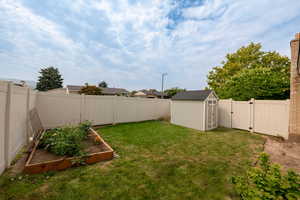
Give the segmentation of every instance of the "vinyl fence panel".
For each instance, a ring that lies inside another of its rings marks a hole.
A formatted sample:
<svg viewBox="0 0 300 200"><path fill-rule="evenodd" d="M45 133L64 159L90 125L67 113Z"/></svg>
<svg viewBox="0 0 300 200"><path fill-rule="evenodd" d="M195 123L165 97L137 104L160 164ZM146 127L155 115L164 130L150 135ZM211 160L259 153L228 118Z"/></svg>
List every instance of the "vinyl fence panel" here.
<svg viewBox="0 0 300 200"><path fill-rule="evenodd" d="M262 133L275 136L280 136L286 138L288 138L289 115L289 101L281 101L259 100L255 100L254 109L254 132Z"/></svg>
<svg viewBox="0 0 300 200"><path fill-rule="evenodd" d="M93 96L87 95L89 96L82 96L84 104L83 106L82 113L82 120L89 120L93 122L93 124L109 124L113 123L114 119L114 113L112 112L114 105L114 97L110 96Z"/></svg>
<svg viewBox="0 0 300 200"><path fill-rule="evenodd" d="M10 153L8 162L10 163L21 148L26 142L27 138L26 132L27 130L27 94L28 90L25 88L17 86L12 86L11 95L9 122L9 151Z"/></svg>
<svg viewBox="0 0 300 200"><path fill-rule="evenodd" d="M10 82L0 81L0 173L2 173L5 168L10 165L10 164L15 157L18 152L28 140L30 133L28 119L29 107L35 107L34 97L35 93L30 88L17 86ZM32 102L30 102L30 96L32 96Z"/></svg>
<svg viewBox="0 0 300 200"><path fill-rule="evenodd" d="M129 122L133 122L157 119L161 117L165 117L170 115L170 100L136 98L113 96L76 95L56 94L42 93L38 93L37 102L37 108L43 124L45 128L51 128L61 126L68 124L76 124L85 120L93 121L93 125L98 125Z"/></svg>
<svg viewBox="0 0 300 200"><path fill-rule="evenodd" d="M37 98L37 102L36 106L42 122L44 128L53 128L65 125L72 125L80 123L81 119L81 112L82 100L81 95L76 95L56 94L38 93Z"/></svg>

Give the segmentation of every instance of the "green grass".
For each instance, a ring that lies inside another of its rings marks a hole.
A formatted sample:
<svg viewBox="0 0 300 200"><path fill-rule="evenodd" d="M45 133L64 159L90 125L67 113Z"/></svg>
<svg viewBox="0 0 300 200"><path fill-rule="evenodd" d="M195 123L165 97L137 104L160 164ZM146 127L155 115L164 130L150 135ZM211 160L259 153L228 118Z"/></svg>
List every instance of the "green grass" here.
<svg viewBox="0 0 300 200"><path fill-rule="evenodd" d="M202 132L158 121L122 124L101 129L100 134L114 149L120 157L110 161L88 166L79 167L60 172L53 172L44 174L27 176L21 174L16 176L14 181L6 172L0 179L0 199L31 199L46 199L50 200L59 199L64 200L85 199L105 200L114 199L118 200L123 199L133 200L142 199L165 199L169 200L176 199L209 199L213 200L224 199L238 199L230 182L230 178L234 175L241 175L246 171L262 148L263 140L260 136L243 131L228 129L218 129L214 131Z"/></svg>

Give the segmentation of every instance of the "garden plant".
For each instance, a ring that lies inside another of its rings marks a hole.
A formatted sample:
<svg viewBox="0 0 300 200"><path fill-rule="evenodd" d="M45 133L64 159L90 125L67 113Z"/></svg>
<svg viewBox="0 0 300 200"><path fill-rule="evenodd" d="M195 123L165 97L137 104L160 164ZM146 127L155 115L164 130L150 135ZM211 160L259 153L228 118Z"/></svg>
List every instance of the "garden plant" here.
<svg viewBox="0 0 300 200"><path fill-rule="evenodd" d="M60 128L51 129L51 130L45 132L41 139L39 144L39 148L45 149L52 153L56 155L63 156L79 156L84 155L83 148L81 142L88 137L89 129L91 126L91 122L87 121L82 123L77 126L68 126Z"/></svg>

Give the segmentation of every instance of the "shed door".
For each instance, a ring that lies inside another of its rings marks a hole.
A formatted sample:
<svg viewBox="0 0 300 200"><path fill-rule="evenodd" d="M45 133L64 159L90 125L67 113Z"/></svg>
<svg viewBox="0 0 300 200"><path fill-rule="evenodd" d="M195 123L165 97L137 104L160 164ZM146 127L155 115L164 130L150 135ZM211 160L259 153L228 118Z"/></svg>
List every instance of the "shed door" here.
<svg viewBox="0 0 300 200"><path fill-rule="evenodd" d="M210 130L216 128L217 128L218 124L217 126L217 100L215 99L210 99L206 101L206 130Z"/></svg>

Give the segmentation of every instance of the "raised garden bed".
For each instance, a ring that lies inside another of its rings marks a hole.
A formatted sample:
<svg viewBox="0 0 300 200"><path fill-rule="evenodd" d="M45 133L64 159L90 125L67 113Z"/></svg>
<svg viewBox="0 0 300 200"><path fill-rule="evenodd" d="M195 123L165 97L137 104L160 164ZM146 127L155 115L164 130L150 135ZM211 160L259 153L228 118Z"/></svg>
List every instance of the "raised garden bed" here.
<svg viewBox="0 0 300 200"><path fill-rule="evenodd" d="M41 137L36 141L30 154L26 162L24 170L25 173L33 174L46 172L49 171L54 171L63 170L75 166L86 164L91 164L102 161L109 160L113 158L113 150L100 136L94 129L90 128L89 133L86 139L82 141L83 150L85 155L81 156L72 156L74 157L62 156L56 155L44 149L38 148L40 141L40 139L45 134L45 130L41 135Z"/></svg>

